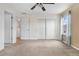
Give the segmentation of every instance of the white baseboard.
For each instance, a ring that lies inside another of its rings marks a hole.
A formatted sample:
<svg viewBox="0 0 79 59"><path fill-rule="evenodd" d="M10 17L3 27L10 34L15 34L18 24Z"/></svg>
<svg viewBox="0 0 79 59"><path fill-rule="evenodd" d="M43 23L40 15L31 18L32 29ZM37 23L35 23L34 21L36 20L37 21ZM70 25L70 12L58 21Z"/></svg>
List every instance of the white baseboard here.
<svg viewBox="0 0 79 59"><path fill-rule="evenodd" d="M41 38L39 39L35 38L31 38L29 39L28 37L28 39L25 37L21 37L22 40L42 40L46 38ZM60 40L58 39L46 39L49 40Z"/></svg>
<svg viewBox="0 0 79 59"><path fill-rule="evenodd" d="M79 50L79 48L78 48L73 45L71 45L74 49Z"/></svg>

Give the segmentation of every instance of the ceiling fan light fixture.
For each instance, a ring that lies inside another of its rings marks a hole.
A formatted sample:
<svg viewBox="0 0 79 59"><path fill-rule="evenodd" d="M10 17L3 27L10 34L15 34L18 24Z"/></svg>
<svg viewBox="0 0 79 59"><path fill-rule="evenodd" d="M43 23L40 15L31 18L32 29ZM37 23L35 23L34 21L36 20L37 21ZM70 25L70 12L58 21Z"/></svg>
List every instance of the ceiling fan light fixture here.
<svg viewBox="0 0 79 59"><path fill-rule="evenodd" d="M43 4L56 4L54 3L37 3L30 9L33 10L38 4L44 12L45 10L46 12L45 6L44 8Z"/></svg>

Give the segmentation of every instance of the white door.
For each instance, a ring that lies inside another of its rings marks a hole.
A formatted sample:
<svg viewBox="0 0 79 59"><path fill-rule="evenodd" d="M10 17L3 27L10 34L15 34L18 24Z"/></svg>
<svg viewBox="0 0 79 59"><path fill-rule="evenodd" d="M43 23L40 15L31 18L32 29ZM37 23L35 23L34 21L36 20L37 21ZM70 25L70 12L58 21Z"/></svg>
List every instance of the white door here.
<svg viewBox="0 0 79 59"><path fill-rule="evenodd" d="M38 21L37 25L38 23L38 36L39 34L38 39L46 39L45 35L46 35L45 31L46 33L45 29L46 25L45 27L45 19L41 18L39 18Z"/></svg>
<svg viewBox="0 0 79 59"><path fill-rule="evenodd" d="M37 22L38 20L34 18L35 19L31 18L30 21L30 39L38 39L38 26Z"/></svg>
<svg viewBox="0 0 79 59"><path fill-rule="evenodd" d="M45 39L45 20L44 19L36 18L32 19L34 18L30 19L30 39Z"/></svg>
<svg viewBox="0 0 79 59"><path fill-rule="evenodd" d="M30 21L28 16L24 15L23 14L21 21L21 39L29 39L29 30L30 32L29 23L30 25L29 21Z"/></svg>
<svg viewBox="0 0 79 59"><path fill-rule="evenodd" d="M57 33L56 32L57 28L56 24L56 20L50 19L46 19L46 39L56 39L57 35L56 37Z"/></svg>
<svg viewBox="0 0 79 59"><path fill-rule="evenodd" d="M4 13L5 17L5 38L4 43L11 43L12 38L11 31L12 33L11 28L11 14L10 14L7 12Z"/></svg>

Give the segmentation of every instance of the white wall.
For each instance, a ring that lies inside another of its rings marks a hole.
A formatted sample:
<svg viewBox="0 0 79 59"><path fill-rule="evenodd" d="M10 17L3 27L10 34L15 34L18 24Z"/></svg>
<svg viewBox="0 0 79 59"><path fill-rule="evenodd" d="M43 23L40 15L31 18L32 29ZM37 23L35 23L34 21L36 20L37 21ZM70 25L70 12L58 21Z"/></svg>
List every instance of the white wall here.
<svg viewBox="0 0 79 59"><path fill-rule="evenodd" d="M5 29L4 33L5 31L4 35L5 33L4 37L5 35L4 42L5 43L11 43L12 37L11 33L12 35L11 30L11 25L12 27L11 22L12 18L11 20L11 14L7 12L4 12L4 28L5 26L4 31Z"/></svg>
<svg viewBox="0 0 79 59"><path fill-rule="evenodd" d="M4 17L2 16L3 14L3 12L1 8L0 9L0 49L1 51L4 47Z"/></svg>
<svg viewBox="0 0 79 59"><path fill-rule="evenodd" d="M21 25L22 23L21 28L21 38L24 39L45 39L45 30L46 32L46 39L60 39L60 19L59 15L54 15L51 17L45 17L47 18L43 17L41 17L37 16L39 17L31 16L30 14L30 20L29 18L25 16L26 18L23 19L22 17L21 22L22 20ZM45 18L46 20L46 31L45 28Z"/></svg>
<svg viewBox="0 0 79 59"><path fill-rule="evenodd" d="M54 16L50 17L52 18L47 17L46 20L46 25L47 23L46 28L46 38L49 39L59 39L60 37L60 17L56 15Z"/></svg>
<svg viewBox="0 0 79 59"><path fill-rule="evenodd" d="M31 19L30 17L30 39L45 39L45 19L36 17L32 17Z"/></svg>
<svg viewBox="0 0 79 59"><path fill-rule="evenodd" d="M30 31L29 24L29 19L27 15L23 15L21 19L21 39L29 39L29 29Z"/></svg>
<svg viewBox="0 0 79 59"><path fill-rule="evenodd" d="M20 24L21 20L20 22L21 18L19 17L17 17L17 23L16 21L17 29L17 38L20 38L20 29L21 31L20 27Z"/></svg>

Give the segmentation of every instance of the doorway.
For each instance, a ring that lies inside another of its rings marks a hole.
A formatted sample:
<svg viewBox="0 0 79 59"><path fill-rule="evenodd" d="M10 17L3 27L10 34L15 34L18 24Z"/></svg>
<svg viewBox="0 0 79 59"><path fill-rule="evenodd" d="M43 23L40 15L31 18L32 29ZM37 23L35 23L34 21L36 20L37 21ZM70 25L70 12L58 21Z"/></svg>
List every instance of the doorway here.
<svg viewBox="0 0 79 59"><path fill-rule="evenodd" d="M61 21L61 29L62 41L63 42L69 46L71 46L71 11L68 12L62 16Z"/></svg>
<svg viewBox="0 0 79 59"><path fill-rule="evenodd" d="M12 38L13 34L13 15L10 13L6 11L4 13L4 23L5 29L4 27L5 31L5 34L4 45L6 47L10 45L11 45L13 38L12 40L13 36Z"/></svg>

